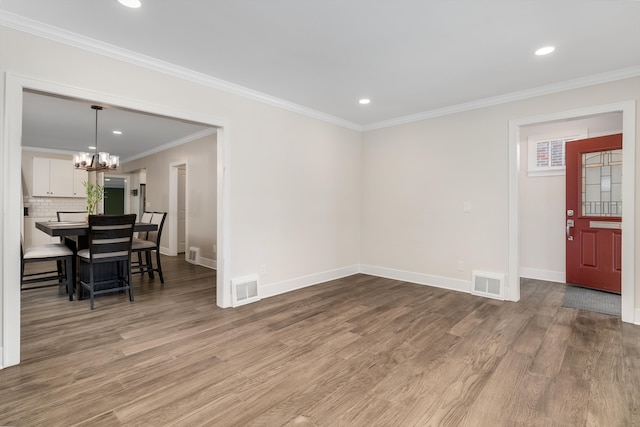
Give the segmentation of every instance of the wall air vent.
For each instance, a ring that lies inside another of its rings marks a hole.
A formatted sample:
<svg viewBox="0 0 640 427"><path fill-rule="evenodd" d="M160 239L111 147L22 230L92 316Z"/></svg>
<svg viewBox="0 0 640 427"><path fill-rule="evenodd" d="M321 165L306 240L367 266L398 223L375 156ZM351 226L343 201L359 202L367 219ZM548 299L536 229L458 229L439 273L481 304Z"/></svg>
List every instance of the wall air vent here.
<svg viewBox="0 0 640 427"><path fill-rule="evenodd" d="M234 307L258 301L260 300L259 289L259 276L256 275L233 279L231 282L232 288L232 306Z"/></svg>
<svg viewBox="0 0 640 427"><path fill-rule="evenodd" d="M472 271L472 287L471 294L495 299L504 300L504 293L505 275L497 273L490 273L478 271Z"/></svg>

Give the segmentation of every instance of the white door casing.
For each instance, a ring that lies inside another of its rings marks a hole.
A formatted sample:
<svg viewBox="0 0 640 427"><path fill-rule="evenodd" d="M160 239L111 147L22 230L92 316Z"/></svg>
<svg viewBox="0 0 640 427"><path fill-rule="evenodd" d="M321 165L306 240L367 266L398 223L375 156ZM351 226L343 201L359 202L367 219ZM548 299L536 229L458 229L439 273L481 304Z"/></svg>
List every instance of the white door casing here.
<svg viewBox="0 0 640 427"><path fill-rule="evenodd" d="M177 209L178 217L178 224L177 228L178 234L178 247L177 249L178 253L185 253L187 244L186 243L187 212L186 197L186 167L178 169L178 205Z"/></svg>
<svg viewBox="0 0 640 427"><path fill-rule="evenodd" d="M640 316L636 316L635 309L635 249L634 245L635 231L635 169L636 111L635 100L617 103L513 120L509 120L509 225L507 299L517 302L520 298L519 229L518 198L520 158L519 153L519 127L528 125L615 112L622 112L623 120L623 196L623 210L622 217L623 227L622 236L622 322L635 323L640 322Z"/></svg>
<svg viewBox="0 0 640 427"><path fill-rule="evenodd" d="M167 217L169 241L168 255L175 256L179 253L179 232L180 178L180 170L185 171L184 181L186 186L188 179L188 165L186 161L177 161L169 163L169 209ZM188 235L187 231L188 221L185 219L185 235ZM188 205L188 199L185 193L185 205Z"/></svg>
<svg viewBox="0 0 640 427"><path fill-rule="evenodd" d="M14 184L21 181L21 151L23 90L32 90L100 103L105 103L138 111L197 122L217 128L217 206L218 252L216 298L218 307L231 307L230 269L231 261L230 250L231 246L229 218L230 212L230 181L228 172L230 167L230 150L229 125L226 120L206 114L193 111L182 111L140 100L125 98L85 88L79 88L9 73L5 73L4 126L0 147L0 205L3 213L0 225L0 236L2 243L0 247L0 302L1 308L0 369L20 363L20 288L12 285L20 282L20 265L18 248L20 240L21 220L21 187Z"/></svg>

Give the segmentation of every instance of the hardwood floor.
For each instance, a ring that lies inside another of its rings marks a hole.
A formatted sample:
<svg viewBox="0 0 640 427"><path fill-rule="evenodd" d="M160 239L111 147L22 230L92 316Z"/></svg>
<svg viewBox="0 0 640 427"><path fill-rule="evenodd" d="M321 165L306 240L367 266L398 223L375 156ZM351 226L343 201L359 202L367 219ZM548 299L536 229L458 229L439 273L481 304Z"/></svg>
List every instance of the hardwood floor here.
<svg viewBox="0 0 640 427"><path fill-rule="evenodd" d="M136 276L135 303L122 294L97 298L95 311L89 311L88 301L70 301L55 288L22 292L22 364L0 371L0 425L183 426L425 426L429 425L468 426L640 426L640 327L624 324L616 317L561 307L564 285L523 280L521 303L501 302L450 291L363 275L357 275L270 298L232 310L215 307L215 271L164 257L165 285Z"/></svg>

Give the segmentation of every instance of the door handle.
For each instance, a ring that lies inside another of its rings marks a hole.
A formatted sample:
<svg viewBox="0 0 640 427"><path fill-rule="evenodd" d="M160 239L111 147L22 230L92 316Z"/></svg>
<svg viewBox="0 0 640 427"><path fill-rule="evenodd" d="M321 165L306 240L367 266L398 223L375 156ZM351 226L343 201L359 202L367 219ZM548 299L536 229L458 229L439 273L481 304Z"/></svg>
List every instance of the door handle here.
<svg viewBox="0 0 640 427"><path fill-rule="evenodd" d="M567 220L566 231L567 239L571 241L573 240L573 236L571 234L571 228L574 227L574 220L570 219Z"/></svg>

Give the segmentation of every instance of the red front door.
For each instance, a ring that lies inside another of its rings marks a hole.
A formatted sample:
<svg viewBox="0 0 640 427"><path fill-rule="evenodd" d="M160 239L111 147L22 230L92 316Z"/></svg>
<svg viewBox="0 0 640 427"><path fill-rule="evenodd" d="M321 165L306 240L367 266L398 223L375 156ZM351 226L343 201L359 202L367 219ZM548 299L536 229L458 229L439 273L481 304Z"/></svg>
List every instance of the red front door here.
<svg viewBox="0 0 640 427"><path fill-rule="evenodd" d="M621 292L621 238L622 190L621 186L622 168L622 134L566 142L566 155L566 279L566 283L617 293Z"/></svg>

